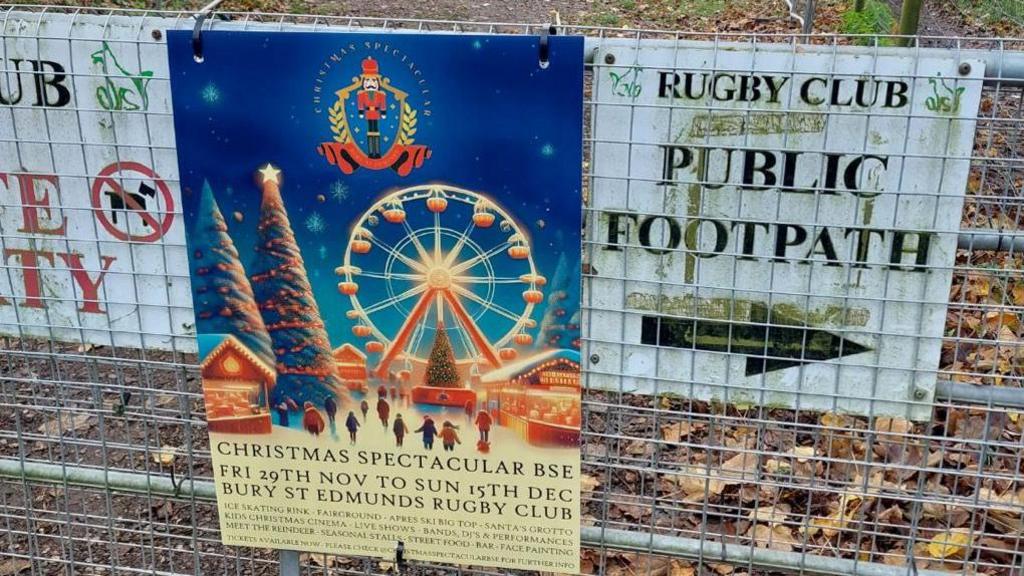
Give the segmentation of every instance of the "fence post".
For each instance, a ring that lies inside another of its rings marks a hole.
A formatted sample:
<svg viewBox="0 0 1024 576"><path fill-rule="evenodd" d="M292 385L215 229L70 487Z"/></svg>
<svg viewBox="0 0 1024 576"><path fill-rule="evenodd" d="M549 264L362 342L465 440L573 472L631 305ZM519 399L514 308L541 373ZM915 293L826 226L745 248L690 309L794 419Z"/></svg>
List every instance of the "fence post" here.
<svg viewBox="0 0 1024 576"><path fill-rule="evenodd" d="M911 36L915 36L918 30L920 14L924 0L904 0L902 7L898 33L901 37L896 40L899 46L909 46L911 43Z"/></svg>
<svg viewBox="0 0 1024 576"><path fill-rule="evenodd" d="M803 16L802 34L809 34L812 32L815 13L815 0L806 0L806 3Z"/></svg>
<svg viewBox="0 0 1024 576"><path fill-rule="evenodd" d="M279 572L280 576L299 576L300 570L299 552L290 550L280 550L279 555L279 562L280 568Z"/></svg>

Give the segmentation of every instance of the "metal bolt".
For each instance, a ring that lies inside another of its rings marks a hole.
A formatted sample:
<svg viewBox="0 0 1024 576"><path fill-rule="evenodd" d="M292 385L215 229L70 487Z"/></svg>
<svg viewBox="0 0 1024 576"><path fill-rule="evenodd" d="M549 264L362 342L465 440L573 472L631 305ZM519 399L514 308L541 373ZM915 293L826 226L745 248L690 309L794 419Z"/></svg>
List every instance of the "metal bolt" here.
<svg viewBox="0 0 1024 576"><path fill-rule="evenodd" d="M157 29L153 29L151 34L153 39L158 41L162 39L162 34L161 30Z"/></svg>
<svg viewBox="0 0 1024 576"><path fill-rule="evenodd" d="M615 58L614 54L610 53L606 53L604 59L605 63L610 65L615 63Z"/></svg>
<svg viewBox="0 0 1024 576"><path fill-rule="evenodd" d="M927 393L926 389L920 388L916 388L914 392L914 398L918 400L922 400L926 397Z"/></svg>
<svg viewBox="0 0 1024 576"><path fill-rule="evenodd" d="M600 362L600 357L597 353L590 355L589 359L592 364L596 364Z"/></svg>
<svg viewBox="0 0 1024 576"><path fill-rule="evenodd" d="M960 75L967 75L971 73L972 68L969 62L961 62L958 67L958 71Z"/></svg>

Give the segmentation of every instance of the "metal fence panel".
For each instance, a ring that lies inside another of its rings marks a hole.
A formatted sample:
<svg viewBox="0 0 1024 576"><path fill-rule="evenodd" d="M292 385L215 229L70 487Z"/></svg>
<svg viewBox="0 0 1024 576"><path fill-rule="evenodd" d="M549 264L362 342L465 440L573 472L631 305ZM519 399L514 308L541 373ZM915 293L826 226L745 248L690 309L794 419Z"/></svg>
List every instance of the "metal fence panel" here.
<svg viewBox="0 0 1024 576"><path fill-rule="evenodd" d="M899 51L809 46L796 53L787 46L755 47L741 43L623 41L603 42L595 63L594 173L588 245L594 276L590 285L590 348L601 362L590 366L591 386L647 393L675 393L697 399L928 419L948 295L985 62L946 54L906 54ZM929 88L947 82L958 100L941 111Z"/></svg>
<svg viewBox="0 0 1024 576"><path fill-rule="evenodd" d="M159 242L120 240L100 220L89 195L98 180L117 196L118 188L98 176L114 161L139 161L155 171L177 201L169 109L160 95L169 81L160 54L163 28L191 28L195 22L183 14L62 10L53 25L41 8L5 8L2 13L0 103L0 158L8 182L1 182L0 248L53 252L55 265L6 255L1 310L5 332L0 367L0 574L275 573L280 567L273 551L222 547L210 487L211 469L195 356L187 325L191 318L178 215ZM673 394L628 394L616 379L610 390L587 390L584 403L584 571L614 574L765 573L779 570L833 574L1014 573L1021 566L1024 506L1021 477L1024 263L1019 247L1024 174L1021 58L1013 41L924 39L921 47L985 60L985 84L978 112L959 242L936 375L938 391L925 423L887 416L867 417L797 408L709 403ZM714 43L732 41L794 53L804 50L797 37L722 36L568 27L560 32L586 34L593 64L586 102L590 121L598 123L609 69L601 49L624 41L698 39ZM537 33L539 26L284 16L230 15L234 22L206 21L216 27L329 30L364 29ZM123 189L154 190L153 222L123 207L115 229L145 238L173 211L150 174L125 170L112 179ZM360 558L303 557L303 569L311 574L386 573L396 567ZM592 126L585 169L592 194L605 174L594 163L596 146L609 142ZM91 299L81 288L104 271L101 255L115 256L102 284L126 287ZM56 176L59 183L42 177L28 197L10 185L27 172ZM66 58L67 104L55 106L62 96L50 58ZM26 297L24 271L38 268L41 281L38 302ZM469 567L415 565L405 570L483 572ZM846 40L819 35L811 40L828 52ZM584 300L587 347L599 339L586 322L596 306ZM609 376L623 377L621 366L602 363ZM15 104L11 100L20 78L26 95ZM67 235L44 232L59 225L68 217ZM75 279L75 257L57 255L82 253L80 275ZM25 226L25 211L38 215L34 229ZM6 54L16 52L29 62L12 64ZM618 333L600 339L627 345ZM147 80L145 103L136 80ZM80 310L97 303L101 314Z"/></svg>

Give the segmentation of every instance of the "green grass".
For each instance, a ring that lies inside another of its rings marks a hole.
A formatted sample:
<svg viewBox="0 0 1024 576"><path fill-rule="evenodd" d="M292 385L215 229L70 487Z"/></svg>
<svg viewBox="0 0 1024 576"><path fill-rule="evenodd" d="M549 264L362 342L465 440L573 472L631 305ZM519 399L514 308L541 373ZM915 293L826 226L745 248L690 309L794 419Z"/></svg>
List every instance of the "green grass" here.
<svg viewBox="0 0 1024 576"><path fill-rule="evenodd" d="M728 0L680 0L678 10L683 15L689 15L703 17L711 16L724 10Z"/></svg>
<svg viewBox="0 0 1024 576"><path fill-rule="evenodd" d="M612 27L620 27L622 24L621 16L611 11L601 10L587 13L582 17L582 24L591 26Z"/></svg>
<svg viewBox="0 0 1024 576"><path fill-rule="evenodd" d="M852 5L842 14L840 29L843 34L858 35L869 35L884 36L893 33L896 20L887 3L882 0L864 0L864 8L860 11L855 11ZM874 43L872 38L858 38L858 44L870 45ZM884 45L891 45L890 39L880 37L879 44Z"/></svg>
<svg viewBox="0 0 1024 576"><path fill-rule="evenodd" d="M963 12L967 13L989 24L1004 22L1024 27L1024 1L1020 0L954 0L954 4Z"/></svg>

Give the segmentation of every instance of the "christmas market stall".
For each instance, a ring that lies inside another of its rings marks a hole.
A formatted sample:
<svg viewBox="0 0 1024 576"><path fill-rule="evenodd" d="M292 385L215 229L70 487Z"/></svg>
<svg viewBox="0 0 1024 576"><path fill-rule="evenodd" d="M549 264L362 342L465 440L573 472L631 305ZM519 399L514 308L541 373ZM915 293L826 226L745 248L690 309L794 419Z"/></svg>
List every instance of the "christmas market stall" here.
<svg viewBox="0 0 1024 576"><path fill-rule="evenodd" d="M349 343L346 343L333 350L332 354L336 364L337 374L348 390L366 392L368 388L367 383L367 364L365 354Z"/></svg>
<svg viewBox="0 0 1024 576"><path fill-rule="evenodd" d="M580 433L580 356L578 350L556 349L543 352L487 373L481 377L481 384L487 391L488 405L492 407L496 397L499 425L509 428L534 445L574 446L578 444Z"/></svg>
<svg viewBox="0 0 1024 576"><path fill-rule="evenodd" d="M246 434L269 434L271 430L271 420L268 407L269 394L275 383L276 373L234 336L200 336L201 347L212 348L204 355L200 367L203 380L204 399L210 432Z"/></svg>

